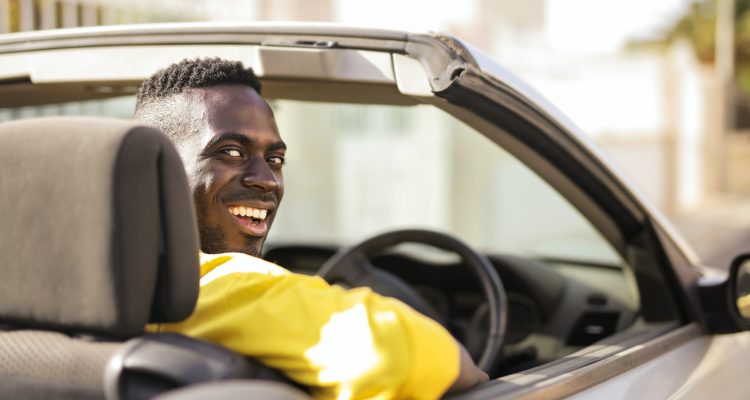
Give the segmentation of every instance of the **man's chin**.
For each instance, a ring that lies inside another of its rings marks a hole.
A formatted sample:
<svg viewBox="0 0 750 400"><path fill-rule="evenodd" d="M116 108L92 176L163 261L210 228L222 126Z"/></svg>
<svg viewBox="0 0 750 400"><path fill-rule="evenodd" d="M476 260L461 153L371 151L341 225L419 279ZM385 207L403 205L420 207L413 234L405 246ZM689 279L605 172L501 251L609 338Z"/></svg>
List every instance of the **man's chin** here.
<svg viewBox="0 0 750 400"><path fill-rule="evenodd" d="M256 257L260 257L265 237L246 237L243 243L227 243L227 241L222 239L214 240L215 238L201 236L201 250L205 253L211 254L232 253L244 253Z"/></svg>
<svg viewBox="0 0 750 400"><path fill-rule="evenodd" d="M260 238L255 238L249 239L241 252L255 257L260 257L262 252L262 248L265 240L265 236Z"/></svg>
<svg viewBox="0 0 750 400"><path fill-rule="evenodd" d="M244 248L240 249L224 248L202 247L201 252L208 254L213 254L236 253L243 253L251 256L261 258L261 249L255 248Z"/></svg>

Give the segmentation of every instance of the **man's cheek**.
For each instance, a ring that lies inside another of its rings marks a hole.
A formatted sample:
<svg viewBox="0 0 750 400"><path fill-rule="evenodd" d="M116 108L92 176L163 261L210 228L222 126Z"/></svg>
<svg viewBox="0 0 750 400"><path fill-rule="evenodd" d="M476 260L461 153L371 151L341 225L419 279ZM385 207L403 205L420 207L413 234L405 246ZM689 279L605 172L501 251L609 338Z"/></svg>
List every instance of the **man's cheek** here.
<svg viewBox="0 0 750 400"><path fill-rule="evenodd" d="M178 153L184 166L190 187L194 192L199 186L208 187L209 169L210 158L201 157L201 150L194 140L187 140L177 145Z"/></svg>
<svg viewBox="0 0 750 400"><path fill-rule="evenodd" d="M214 184L214 175L210 169L209 163L204 161L195 161L188 173L188 179L191 190L196 194L200 192L208 195Z"/></svg>

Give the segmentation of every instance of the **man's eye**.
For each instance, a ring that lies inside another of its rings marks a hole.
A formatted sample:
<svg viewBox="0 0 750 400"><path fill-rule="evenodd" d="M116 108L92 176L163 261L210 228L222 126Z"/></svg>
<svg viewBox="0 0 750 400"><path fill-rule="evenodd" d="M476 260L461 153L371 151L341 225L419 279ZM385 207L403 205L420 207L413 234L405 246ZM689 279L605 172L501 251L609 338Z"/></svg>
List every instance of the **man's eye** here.
<svg viewBox="0 0 750 400"><path fill-rule="evenodd" d="M270 164L274 165L281 166L285 164L285 161L284 157L280 156L271 156L267 158L267 162Z"/></svg>
<svg viewBox="0 0 750 400"><path fill-rule="evenodd" d="M219 154L226 156L233 157L242 157L242 153L238 150L229 148L231 149L225 149L219 150Z"/></svg>

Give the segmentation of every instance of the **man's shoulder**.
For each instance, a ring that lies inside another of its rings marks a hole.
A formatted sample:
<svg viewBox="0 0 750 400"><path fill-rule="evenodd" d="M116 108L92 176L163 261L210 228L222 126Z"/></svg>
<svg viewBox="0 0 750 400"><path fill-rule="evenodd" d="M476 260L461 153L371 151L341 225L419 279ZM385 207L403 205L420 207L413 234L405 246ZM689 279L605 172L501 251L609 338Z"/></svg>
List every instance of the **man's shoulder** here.
<svg viewBox="0 0 750 400"><path fill-rule="evenodd" d="M249 273L276 276L285 275L291 272L277 265L257 257L242 253L230 253L208 254L200 252L201 278L201 283L204 284L208 281L230 274L239 273Z"/></svg>

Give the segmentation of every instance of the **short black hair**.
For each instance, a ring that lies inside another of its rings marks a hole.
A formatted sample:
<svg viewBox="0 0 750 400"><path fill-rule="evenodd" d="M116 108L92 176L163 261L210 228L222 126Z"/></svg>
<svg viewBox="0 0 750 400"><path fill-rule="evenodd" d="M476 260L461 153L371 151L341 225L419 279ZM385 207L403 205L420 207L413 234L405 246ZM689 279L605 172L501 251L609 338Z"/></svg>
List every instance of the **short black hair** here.
<svg viewBox="0 0 750 400"><path fill-rule="evenodd" d="M174 104L176 95L183 93L190 89L201 88L224 84L232 84L247 85L261 95L261 84L251 67L245 67L241 61L232 61L219 58L197 58L183 60L158 71L143 82L138 91L135 112L136 119L161 130L177 143L181 142L184 138L197 131L198 127L193 124L196 118L194 114L195 110L182 104Z"/></svg>
<svg viewBox="0 0 750 400"><path fill-rule="evenodd" d="M150 100L181 93L190 88L199 88L231 83L251 86L259 95L261 91L261 84L251 67L246 69L242 62L226 60L217 58L200 58L183 60L157 72L142 83L138 91L137 104Z"/></svg>

